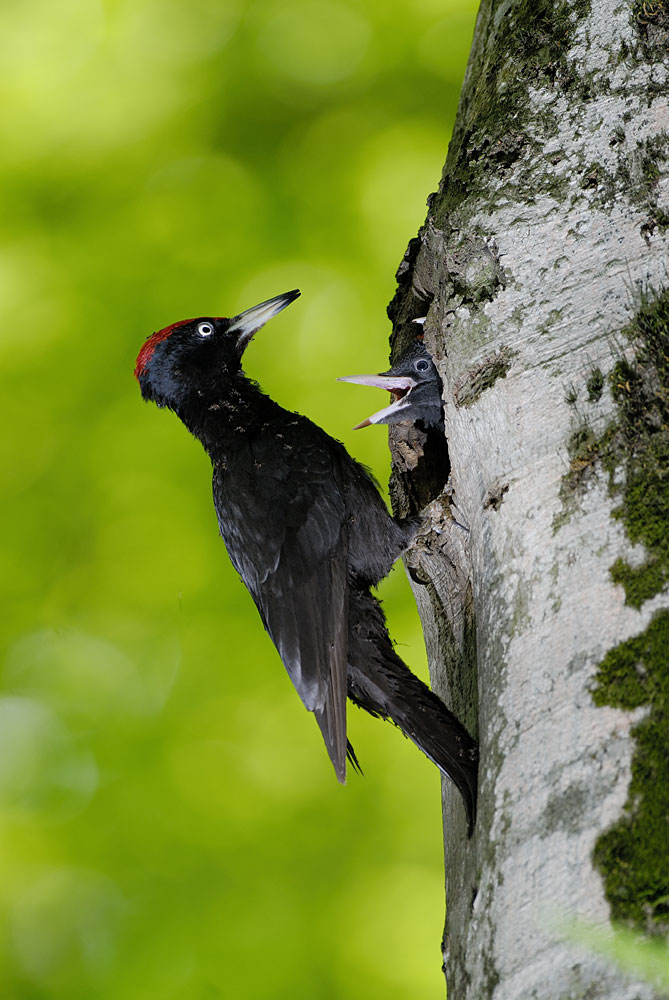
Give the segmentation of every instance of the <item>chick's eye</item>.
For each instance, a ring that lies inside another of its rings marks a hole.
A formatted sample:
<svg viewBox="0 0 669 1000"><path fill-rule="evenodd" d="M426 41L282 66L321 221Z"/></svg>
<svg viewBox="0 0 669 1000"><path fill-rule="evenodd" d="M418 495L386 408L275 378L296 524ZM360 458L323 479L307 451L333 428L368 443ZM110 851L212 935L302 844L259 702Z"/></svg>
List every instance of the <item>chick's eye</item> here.
<svg viewBox="0 0 669 1000"><path fill-rule="evenodd" d="M429 363L425 360L419 360L415 362L415 370L422 372L427 371L429 367Z"/></svg>
<svg viewBox="0 0 669 1000"><path fill-rule="evenodd" d="M214 333L214 328L212 323L206 321L198 324L197 328L197 332L200 336L204 337L208 337Z"/></svg>

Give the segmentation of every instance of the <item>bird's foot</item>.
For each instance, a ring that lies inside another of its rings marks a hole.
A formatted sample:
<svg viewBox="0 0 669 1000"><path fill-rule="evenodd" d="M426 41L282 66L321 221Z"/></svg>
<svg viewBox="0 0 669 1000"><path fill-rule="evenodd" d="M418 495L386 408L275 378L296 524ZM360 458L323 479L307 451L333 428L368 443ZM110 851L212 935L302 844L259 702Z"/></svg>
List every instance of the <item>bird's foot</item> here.
<svg viewBox="0 0 669 1000"><path fill-rule="evenodd" d="M440 535L454 525L468 533L470 529L455 517L454 510L457 510L452 502L453 490L450 478L439 497L429 503L420 513L421 522L417 533L415 537L414 544L419 540L423 541L427 544L430 536L434 534Z"/></svg>
<svg viewBox="0 0 669 1000"><path fill-rule="evenodd" d="M461 530L469 535L469 528L455 517L459 512L452 501L453 490L449 480L441 494L422 509L419 516L418 528L405 558L405 563L410 576L415 583L427 584L433 576L429 568L431 560L436 556L447 560L455 570L459 560L458 553L461 548ZM453 533L454 527L460 530Z"/></svg>

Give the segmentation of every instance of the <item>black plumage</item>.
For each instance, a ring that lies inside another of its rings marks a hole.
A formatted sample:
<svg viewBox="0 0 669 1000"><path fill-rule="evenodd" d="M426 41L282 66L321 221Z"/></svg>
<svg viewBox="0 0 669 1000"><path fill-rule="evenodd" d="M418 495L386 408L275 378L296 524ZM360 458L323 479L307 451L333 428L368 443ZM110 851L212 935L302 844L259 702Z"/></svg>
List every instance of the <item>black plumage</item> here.
<svg viewBox="0 0 669 1000"><path fill-rule="evenodd" d="M345 781L347 756L357 764L346 735L346 696L373 715L392 719L455 783L463 796L470 829L476 809L477 744L437 697L409 671L393 649L380 605L369 588L383 578L417 532L416 519L392 519L368 471L351 458L343 446L306 418L274 403L241 369L241 356L256 330L300 295L294 290L250 309L233 318L201 318L182 321L152 335L140 350L135 371L144 397L173 410L204 446L213 464L213 493L220 531L232 562L251 595L304 706L315 715L339 781Z"/></svg>

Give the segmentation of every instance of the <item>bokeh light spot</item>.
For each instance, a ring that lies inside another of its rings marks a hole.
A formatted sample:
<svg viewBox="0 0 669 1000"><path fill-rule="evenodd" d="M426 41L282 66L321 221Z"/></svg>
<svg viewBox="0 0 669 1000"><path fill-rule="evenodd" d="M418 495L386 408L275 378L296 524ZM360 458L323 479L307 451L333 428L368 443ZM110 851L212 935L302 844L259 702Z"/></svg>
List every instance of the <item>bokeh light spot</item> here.
<svg viewBox="0 0 669 1000"><path fill-rule="evenodd" d="M44 810L55 818L72 813L87 803L97 787L98 775L96 764L90 752L78 746L62 722L45 706L33 699L8 696L0 699L0 807L5 810Z"/></svg>
<svg viewBox="0 0 669 1000"><path fill-rule="evenodd" d="M25 973L30 979L48 986L50 996L56 995L51 990L72 981L72 976L77 974L87 982L97 982L103 977L115 955L115 938L126 907L123 897L112 881L96 872L61 867L43 870L26 885L14 904L11 914L12 934L19 959Z"/></svg>
<svg viewBox="0 0 669 1000"><path fill-rule="evenodd" d="M361 14L341 4L322 2L303 2L279 7L263 26L259 36L259 47L267 62L284 75L305 84L331 84L346 78L357 69L368 46L371 30L369 23Z"/></svg>
<svg viewBox="0 0 669 1000"><path fill-rule="evenodd" d="M125 3L118 12L114 33L122 38L124 46L134 50L138 58L170 66L177 62L203 59L225 46L229 40L238 22L240 13L240 3L234 0L213 4L207 0L189 0L187 5L180 0L137 0L131 3Z"/></svg>
<svg viewBox="0 0 669 1000"><path fill-rule="evenodd" d="M86 719L88 723L102 716L121 711L142 711L144 699L138 672L127 656L106 640L71 631L58 633L50 629L23 637L9 650L4 674L6 687L13 692L41 698L62 714Z"/></svg>
<svg viewBox="0 0 669 1000"><path fill-rule="evenodd" d="M45 70L52 85L73 76L86 61L91 58L104 36L104 10L101 0L59 0L57 17L50 16L52 5L50 0L21 0L20 4L8 2L2 5L0 36L0 79L11 81L12 86L23 86L44 78Z"/></svg>
<svg viewBox="0 0 669 1000"><path fill-rule="evenodd" d="M396 268L402 258L406 244L406 233L415 234L422 223L425 215L425 201L428 194L438 187L446 135L440 135L432 121L411 120L403 123L398 123L371 138L360 151L359 196L361 218L371 251L390 268Z"/></svg>
<svg viewBox="0 0 669 1000"><path fill-rule="evenodd" d="M420 39L418 45L418 56L422 63L433 72L459 89L466 65L466 58L471 41L473 28L471 11L457 10L450 13L427 30Z"/></svg>

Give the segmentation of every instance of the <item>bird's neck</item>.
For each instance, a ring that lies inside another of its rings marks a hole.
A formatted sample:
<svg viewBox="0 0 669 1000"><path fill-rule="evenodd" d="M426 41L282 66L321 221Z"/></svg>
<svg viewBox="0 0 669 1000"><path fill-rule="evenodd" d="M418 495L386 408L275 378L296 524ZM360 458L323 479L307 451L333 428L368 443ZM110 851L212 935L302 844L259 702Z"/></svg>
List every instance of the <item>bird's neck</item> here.
<svg viewBox="0 0 669 1000"><path fill-rule="evenodd" d="M266 395L255 382L239 372L221 384L197 389L193 395L176 409L178 416L194 436L198 438L213 461L224 458L226 454L240 446L266 424L271 424L283 410Z"/></svg>

